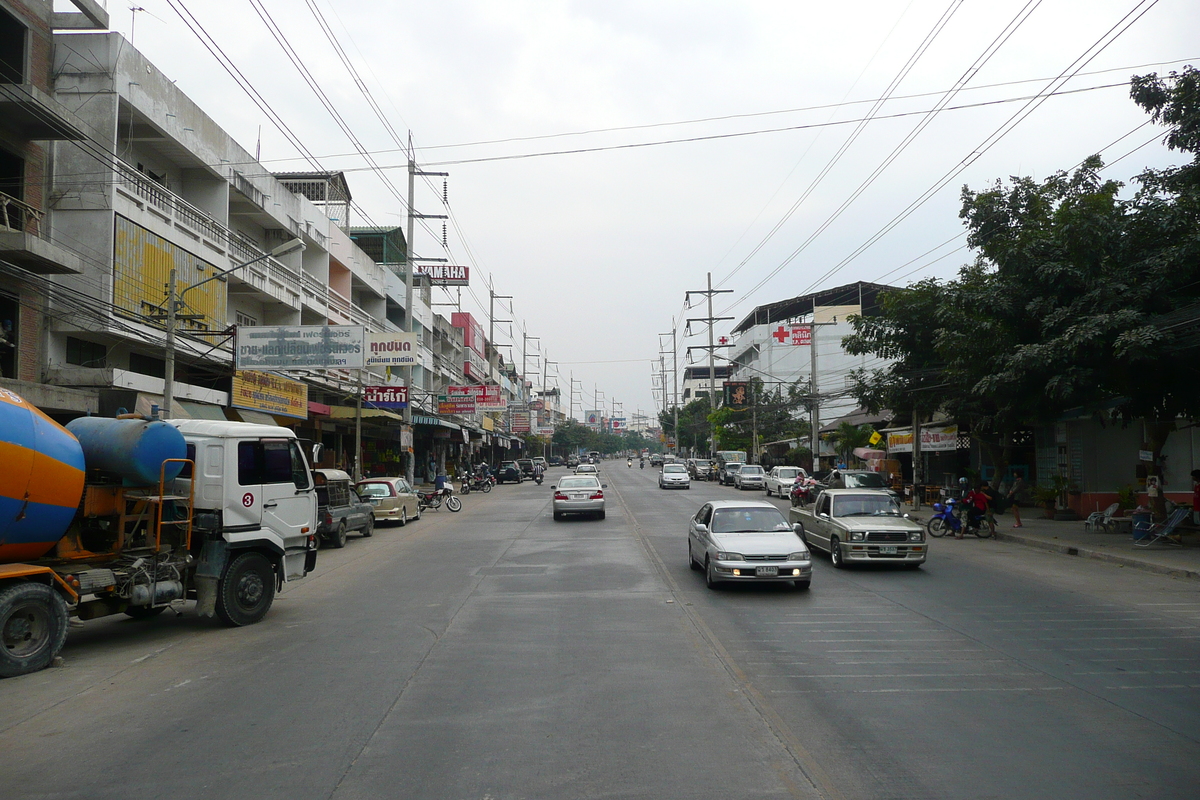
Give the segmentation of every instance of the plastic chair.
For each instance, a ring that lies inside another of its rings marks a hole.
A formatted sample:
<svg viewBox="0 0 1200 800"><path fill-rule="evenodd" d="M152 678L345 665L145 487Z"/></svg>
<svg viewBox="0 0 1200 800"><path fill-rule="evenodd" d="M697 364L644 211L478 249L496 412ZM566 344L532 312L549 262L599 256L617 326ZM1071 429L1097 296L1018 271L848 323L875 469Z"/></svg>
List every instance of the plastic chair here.
<svg viewBox="0 0 1200 800"><path fill-rule="evenodd" d="M1155 543L1159 543L1182 546L1182 542L1171 537L1175 535L1175 530L1189 514L1190 510L1186 508L1176 508L1164 523L1155 523L1151 525L1137 537L1139 532L1135 531L1134 546L1147 547Z"/></svg>
<svg viewBox="0 0 1200 800"><path fill-rule="evenodd" d="M1119 508L1119 503L1114 503L1102 512L1098 511L1090 514L1085 521L1084 526L1085 530L1094 531L1101 528L1107 531L1113 517Z"/></svg>

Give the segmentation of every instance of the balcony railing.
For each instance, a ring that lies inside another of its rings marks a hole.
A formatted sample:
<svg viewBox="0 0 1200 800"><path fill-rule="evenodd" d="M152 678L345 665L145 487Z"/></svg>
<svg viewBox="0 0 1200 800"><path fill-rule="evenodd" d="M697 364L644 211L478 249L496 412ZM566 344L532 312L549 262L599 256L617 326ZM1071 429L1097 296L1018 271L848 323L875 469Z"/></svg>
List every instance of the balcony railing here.
<svg viewBox="0 0 1200 800"><path fill-rule="evenodd" d="M226 256L233 265L260 257L264 252L258 244L241 233L230 229L127 164L117 164L117 184L153 208L176 227L205 242L212 249ZM236 275L240 280L290 306L297 308L305 301L326 316L338 315L343 323L362 325L375 332L384 330L384 324L342 295L307 273L292 268L273 258L268 258L251 265ZM24 212L14 205L13 219L26 219L30 211L40 219L42 213L11 197L12 202L29 210ZM368 269L369 278L382 286L383 267L371 264ZM239 174L235 173L236 188L245 195L255 188ZM299 225L293 221L293 233L298 234ZM0 221L8 224L6 215ZM327 238L322 234L318 238L323 241ZM5 204L4 213L9 213Z"/></svg>
<svg viewBox="0 0 1200 800"><path fill-rule="evenodd" d="M10 195L0 192L0 228L28 233L40 237L41 223L44 217L44 212Z"/></svg>

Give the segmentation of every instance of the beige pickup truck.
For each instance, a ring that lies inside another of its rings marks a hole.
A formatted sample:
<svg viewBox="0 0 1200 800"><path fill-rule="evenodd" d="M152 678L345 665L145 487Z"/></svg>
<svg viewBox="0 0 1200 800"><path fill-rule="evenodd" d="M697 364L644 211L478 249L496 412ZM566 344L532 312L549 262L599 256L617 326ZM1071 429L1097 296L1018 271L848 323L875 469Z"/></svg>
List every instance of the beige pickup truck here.
<svg viewBox="0 0 1200 800"><path fill-rule="evenodd" d="M790 508L789 521L802 527L801 536L809 547L829 552L833 567L840 568L857 563L892 563L915 569L925 562L928 550L924 528L902 512L896 500L887 491L862 489L829 489L820 493L812 506Z"/></svg>

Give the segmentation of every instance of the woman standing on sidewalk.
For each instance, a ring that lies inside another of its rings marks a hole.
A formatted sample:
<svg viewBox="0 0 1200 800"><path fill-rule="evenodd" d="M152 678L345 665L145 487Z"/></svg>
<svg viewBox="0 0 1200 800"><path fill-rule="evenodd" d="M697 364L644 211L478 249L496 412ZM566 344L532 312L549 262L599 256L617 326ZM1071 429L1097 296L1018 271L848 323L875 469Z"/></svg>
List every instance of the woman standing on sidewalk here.
<svg viewBox="0 0 1200 800"><path fill-rule="evenodd" d="M1013 471L1013 480L1007 495L1015 519L1014 528L1024 527L1020 515L1020 504L1024 502L1027 491L1027 486L1022 476L1018 473Z"/></svg>

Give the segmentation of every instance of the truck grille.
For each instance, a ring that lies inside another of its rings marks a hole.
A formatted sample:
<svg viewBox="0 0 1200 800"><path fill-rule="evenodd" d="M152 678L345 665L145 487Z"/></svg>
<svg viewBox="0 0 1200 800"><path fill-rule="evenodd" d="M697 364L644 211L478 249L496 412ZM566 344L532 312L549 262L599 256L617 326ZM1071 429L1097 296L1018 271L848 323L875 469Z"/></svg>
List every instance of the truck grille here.
<svg viewBox="0 0 1200 800"><path fill-rule="evenodd" d="M903 542L907 541L908 535L906 531L879 531L875 532L868 532L866 536L866 542L884 543Z"/></svg>

